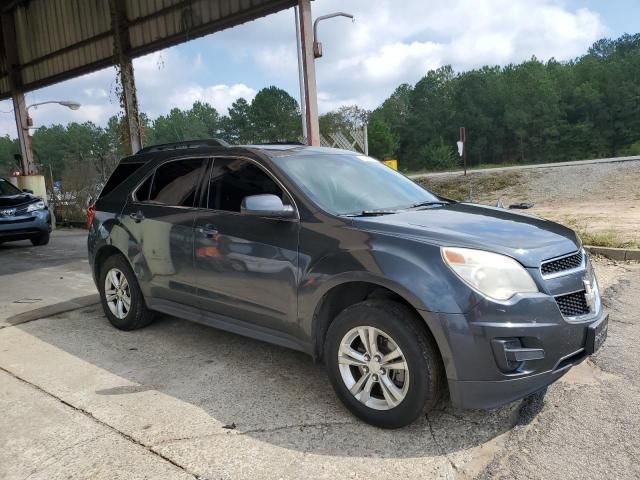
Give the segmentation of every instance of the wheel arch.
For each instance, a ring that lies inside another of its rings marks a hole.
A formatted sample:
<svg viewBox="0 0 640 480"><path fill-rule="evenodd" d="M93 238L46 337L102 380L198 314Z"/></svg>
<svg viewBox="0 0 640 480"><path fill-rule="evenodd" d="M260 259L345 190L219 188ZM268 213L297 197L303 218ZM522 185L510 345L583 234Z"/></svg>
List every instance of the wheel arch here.
<svg viewBox="0 0 640 480"><path fill-rule="evenodd" d="M341 311L352 305L368 299L384 299L402 304L412 311L423 328L425 333L433 338L437 347L440 358L444 360L438 339L420 313L423 307L417 298L397 287L384 282L376 281L372 279L349 279L336 284L327 289L315 306L312 322L312 354L314 361L323 361L325 338L330 325Z"/></svg>
<svg viewBox="0 0 640 480"><path fill-rule="evenodd" d="M93 265L93 274L97 284L99 280L100 276L100 271L101 267L108 258L114 255L120 255L124 257L128 262L127 256L118 248L111 244L105 244L96 251L94 258Z"/></svg>

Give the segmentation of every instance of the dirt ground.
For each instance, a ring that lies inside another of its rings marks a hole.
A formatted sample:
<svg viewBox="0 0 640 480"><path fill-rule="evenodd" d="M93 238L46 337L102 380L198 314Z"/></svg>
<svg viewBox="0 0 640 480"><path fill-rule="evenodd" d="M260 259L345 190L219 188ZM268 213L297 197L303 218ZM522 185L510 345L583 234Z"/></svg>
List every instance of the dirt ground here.
<svg viewBox="0 0 640 480"><path fill-rule="evenodd" d="M475 172L465 177L460 175L428 178L421 182L436 192L455 199L495 205L500 198L504 205L520 202L531 202L535 206L526 211L567 225L579 231L585 243L607 246L640 248L640 160L628 162L558 167L506 172Z"/></svg>

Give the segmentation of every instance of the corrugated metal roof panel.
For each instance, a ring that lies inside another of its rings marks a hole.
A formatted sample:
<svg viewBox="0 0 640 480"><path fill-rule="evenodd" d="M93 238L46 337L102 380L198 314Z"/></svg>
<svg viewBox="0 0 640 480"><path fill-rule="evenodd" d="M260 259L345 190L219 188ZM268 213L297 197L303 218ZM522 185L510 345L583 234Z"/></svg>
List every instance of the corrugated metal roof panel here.
<svg viewBox="0 0 640 480"><path fill-rule="evenodd" d="M21 79L25 90L37 88L112 65L113 49L113 39L109 0L18 0L16 6L9 13L14 19L16 43L5 45L0 35L1 52L5 52L5 47L17 49ZM231 27L290 7L297 4L297 0L117 0L124 2L129 25L129 34L132 56L137 56L184 42L191 39ZM0 99L10 97L8 74L10 69L5 55L0 57Z"/></svg>

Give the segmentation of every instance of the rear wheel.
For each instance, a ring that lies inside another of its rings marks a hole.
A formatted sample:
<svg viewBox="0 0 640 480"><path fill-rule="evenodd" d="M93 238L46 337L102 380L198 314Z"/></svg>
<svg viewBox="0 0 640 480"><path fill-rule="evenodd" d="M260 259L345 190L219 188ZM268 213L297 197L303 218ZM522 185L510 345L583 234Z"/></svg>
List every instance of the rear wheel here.
<svg viewBox="0 0 640 480"><path fill-rule="evenodd" d="M116 255L108 258L101 267L99 284L101 300L104 312L112 325L122 330L132 330L144 327L153 321L153 312L147 308L135 276L128 263L122 256Z"/></svg>
<svg viewBox="0 0 640 480"><path fill-rule="evenodd" d="M31 243L35 246L43 246L49 243L50 237L50 233L46 232L48 233L40 234L38 235L30 238Z"/></svg>
<svg viewBox="0 0 640 480"><path fill-rule="evenodd" d="M360 302L342 311L330 326L325 343L325 359L332 384L338 396L351 412L368 423L385 428L398 428L408 425L424 412L434 406L442 394L444 379L442 363L434 340L419 322L413 311L399 303L382 300Z"/></svg>

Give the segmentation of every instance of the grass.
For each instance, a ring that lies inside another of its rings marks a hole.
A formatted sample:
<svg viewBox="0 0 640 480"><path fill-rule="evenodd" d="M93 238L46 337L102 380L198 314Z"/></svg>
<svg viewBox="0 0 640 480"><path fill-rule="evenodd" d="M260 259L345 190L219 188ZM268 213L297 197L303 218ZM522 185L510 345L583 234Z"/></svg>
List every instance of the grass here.
<svg viewBox="0 0 640 480"><path fill-rule="evenodd" d="M523 176L522 172L512 171L507 172L485 173L480 173L468 174L466 177L462 175L426 178L417 181L423 186L442 196L456 200L477 202L482 201L496 201L504 190L511 189L518 189L524 187Z"/></svg>
<svg viewBox="0 0 640 480"><path fill-rule="evenodd" d="M586 224L581 224L577 219L568 219L562 223L576 231L582 240L583 244L586 245L616 248L632 248L636 249L640 248L640 244L638 241L621 239L619 234L613 230L597 231L589 230Z"/></svg>

